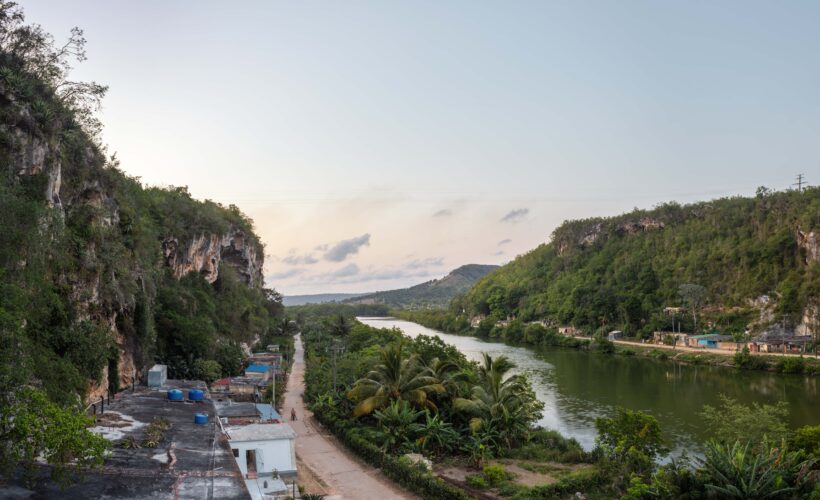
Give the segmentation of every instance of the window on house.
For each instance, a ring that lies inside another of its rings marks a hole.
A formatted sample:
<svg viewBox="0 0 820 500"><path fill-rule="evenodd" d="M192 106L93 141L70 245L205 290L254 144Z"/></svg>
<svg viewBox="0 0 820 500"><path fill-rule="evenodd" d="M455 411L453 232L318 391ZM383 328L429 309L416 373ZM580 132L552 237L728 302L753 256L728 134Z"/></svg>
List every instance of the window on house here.
<svg viewBox="0 0 820 500"><path fill-rule="evenodd" d="M239 450L237 449L232 449L233 455L234 457L238 457L239 455Z"/></svg>

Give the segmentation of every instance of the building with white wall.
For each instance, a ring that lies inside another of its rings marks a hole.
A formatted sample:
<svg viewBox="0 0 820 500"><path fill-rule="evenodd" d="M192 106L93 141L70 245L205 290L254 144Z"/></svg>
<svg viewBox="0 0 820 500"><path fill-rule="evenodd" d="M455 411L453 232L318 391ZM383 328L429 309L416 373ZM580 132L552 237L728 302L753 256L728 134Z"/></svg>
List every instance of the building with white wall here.
<svg viewBox="0 0 820 500"><path fill-rule="evenodd" d="M277 476L295 476L297 470L295 451L295 442L296 434L288 424L261 424L257 423L233 428L226 428L225 432L228 437L230 447L240 470L250 491L259 490L264 494L272 494L279 486L284 484Z"/></svg>

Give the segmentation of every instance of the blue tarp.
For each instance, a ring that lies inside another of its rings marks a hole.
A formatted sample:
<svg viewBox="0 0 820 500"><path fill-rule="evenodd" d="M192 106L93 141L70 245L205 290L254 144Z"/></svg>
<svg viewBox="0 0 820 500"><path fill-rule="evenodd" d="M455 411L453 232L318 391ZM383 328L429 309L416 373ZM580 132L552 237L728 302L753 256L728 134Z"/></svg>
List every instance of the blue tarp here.
<svg viewBox="0 0 820 500"><path fill-rule="evenodd" d="M272 367L265 365L256 364L252 364L247 367L245 371L248 372L260 373L264 373L270 371Z"/></svg>

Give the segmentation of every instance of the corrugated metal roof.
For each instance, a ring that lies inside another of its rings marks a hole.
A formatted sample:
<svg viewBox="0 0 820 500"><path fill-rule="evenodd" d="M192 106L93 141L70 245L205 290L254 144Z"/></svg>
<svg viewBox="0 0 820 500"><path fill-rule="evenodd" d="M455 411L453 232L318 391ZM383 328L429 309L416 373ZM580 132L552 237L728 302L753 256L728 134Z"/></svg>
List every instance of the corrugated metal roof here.
<svg viewBox="0 0 820 500"><path fill-rule="evenodd" d="M281 415L269 404L256 404L256 408L261 414L261 418L264 420L281 420Z"/></svg>
<svg viewBox="0 0 820 500"><path fill-rule="evenodd" d="M257 441L287 439L296 439L296 434L290 426L286 424L251 424L244 426L226 430L230 441Z"/></svg>

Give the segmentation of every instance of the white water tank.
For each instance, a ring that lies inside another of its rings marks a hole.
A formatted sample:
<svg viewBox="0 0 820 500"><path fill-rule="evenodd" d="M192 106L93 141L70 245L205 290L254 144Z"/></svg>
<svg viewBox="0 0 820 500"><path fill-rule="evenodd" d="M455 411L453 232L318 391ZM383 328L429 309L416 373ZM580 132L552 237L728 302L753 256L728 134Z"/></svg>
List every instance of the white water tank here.
<svg viewBox="0 0 820 500"><path fill-rule="evenodd" d="M148 387L160 387L166 383L167 377L167 366L165 365L156 364L148 371Z"/></svg>

